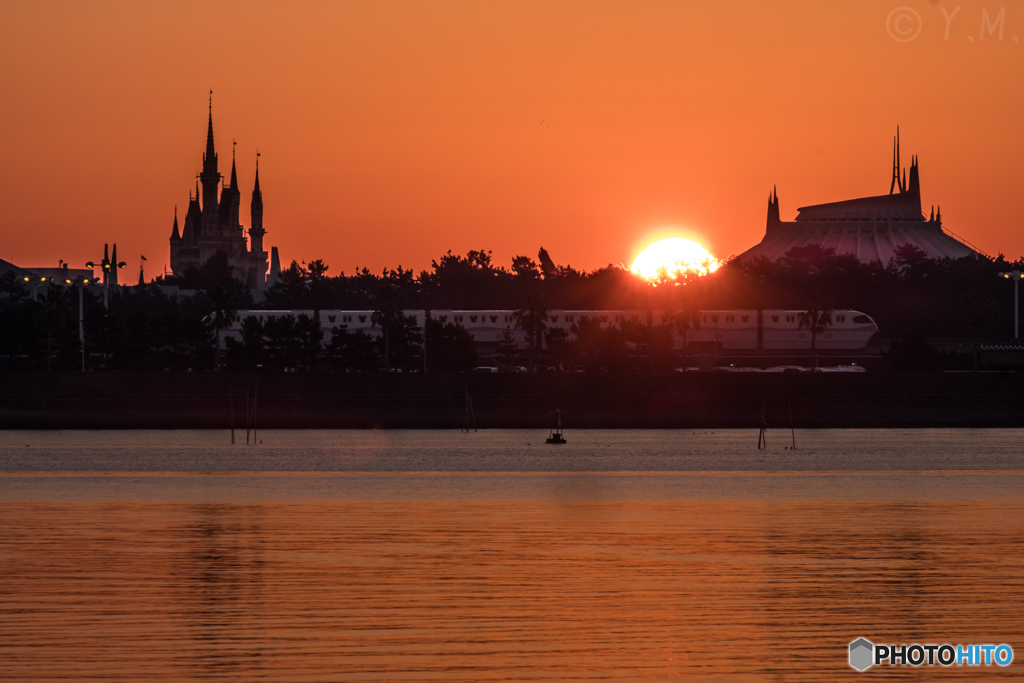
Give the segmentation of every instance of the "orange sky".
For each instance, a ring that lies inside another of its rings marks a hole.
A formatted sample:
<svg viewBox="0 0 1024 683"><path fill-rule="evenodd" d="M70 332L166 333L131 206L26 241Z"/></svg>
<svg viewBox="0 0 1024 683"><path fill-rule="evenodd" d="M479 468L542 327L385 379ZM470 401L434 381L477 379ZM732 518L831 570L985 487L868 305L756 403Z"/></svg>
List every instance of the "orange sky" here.
<svg viewBox="0 0 1024 683"><path fill-rule="evenodd" d="M446 250L492 249L499 265L545 246L557 262L589 270L611 262L628 264L650 234L673 226L720 257L741 252L762 239L768 190L777 182L784 221L794 218L797 206L888 192L893 129L901 125L904 162L919 154L924 205L941 203L945 226L991 254L1024 255L1019 199L1024 173L1024 1L989 3L960 0L945 40L946 18L958 4L928 1L788 2L400 2L255 3L6 2L0 9L0 257L28 266L54 265L60 257L76 265L101 256L104 242L116 242L131 272L145 253L151 275L166 264L174 204L183 216L204 149L208 88L214 89L214 126L222 173L230 173L231 139L236 138L246 227L255 151L259 147L268 245L279 245L283 260L324 258L334 274L361 266L425 268ZM896 42L887 31L887 16L902 3L921 16L921 32L910 42ZM993 22L1004 5L1003 38L983 27L983 9Z"/></svg>

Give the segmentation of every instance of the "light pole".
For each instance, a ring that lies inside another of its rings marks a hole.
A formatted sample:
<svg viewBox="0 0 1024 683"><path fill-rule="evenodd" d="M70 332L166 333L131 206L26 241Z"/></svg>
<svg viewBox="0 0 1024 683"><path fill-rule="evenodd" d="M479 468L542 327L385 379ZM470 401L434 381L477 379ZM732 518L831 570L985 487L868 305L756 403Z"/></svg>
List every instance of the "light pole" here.
<svg viewBox="0 0 1024 683"><path fill-rule="evenodd" d="M77 285L79 302L79 315L78 322L79 329L82 371L85 372L86 368L85 363L84 319L84 309L83 298L85 286L89 284L94 284L99 282L99 278L90 279L79 276L75 280L65 279L65 284L70 285L72 284Z"/></svg>
<svg viewBox="0 0 1024 683"><path fill-rule="evenodd" d="M104 257L99 266L102 268L104 288L104 306L109 311L109 287L111 275L111 271L118 268L125 268L126 262L116 262L116 244L114 245L113 260L108 255L108 245L105 244ZM85 264L87 268L93 268L97 265L90 261ZM116 277L116 269L114 274Z"/></svg>
<svg viewBox="0 0 1024 683"><path fill-rule="evenodd" d="M1015 294L1014 301L1014 339L1019 338L1019 296L1018 292L1020 279L1024 279L1024 272L1017 270L1012 271L1001 272L997 275L1003 279L1012 280L1014 284L1014 290Z"/></svg>

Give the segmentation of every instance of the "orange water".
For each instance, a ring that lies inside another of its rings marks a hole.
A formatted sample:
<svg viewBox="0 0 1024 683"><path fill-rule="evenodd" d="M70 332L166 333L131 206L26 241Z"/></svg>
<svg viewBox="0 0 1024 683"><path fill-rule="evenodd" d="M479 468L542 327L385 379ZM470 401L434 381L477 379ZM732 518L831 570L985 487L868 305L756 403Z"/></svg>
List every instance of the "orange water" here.
<svg viewBox="0 0 1024 683"><path fill-rule="evenodd" d="M999 680L1021 678L1024 640L1024 471L915 471L911 472L419 473L59 473L8 471L0 479L0 680L574 681L830 681L845 678ZM847 643L860 636L882 643L1009 643L1018 655L1009 667L878 668L859 674L847 666Z"/></svg>

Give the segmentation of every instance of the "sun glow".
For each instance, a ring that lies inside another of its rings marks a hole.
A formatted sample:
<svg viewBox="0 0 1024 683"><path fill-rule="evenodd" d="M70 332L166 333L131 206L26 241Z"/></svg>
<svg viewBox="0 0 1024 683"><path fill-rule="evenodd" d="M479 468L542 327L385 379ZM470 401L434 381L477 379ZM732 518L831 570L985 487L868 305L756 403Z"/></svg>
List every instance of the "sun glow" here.
<svg viewBox="0 0 1024 683"><path fill-rule="evenodd" d="M695 241L677 237L671 237L656 241L645 248L634 260L630 270L634 273L649 280L657 280L665 277L672 278L687 274L705 275L716 270L720 264L705 248Z"/></svg>

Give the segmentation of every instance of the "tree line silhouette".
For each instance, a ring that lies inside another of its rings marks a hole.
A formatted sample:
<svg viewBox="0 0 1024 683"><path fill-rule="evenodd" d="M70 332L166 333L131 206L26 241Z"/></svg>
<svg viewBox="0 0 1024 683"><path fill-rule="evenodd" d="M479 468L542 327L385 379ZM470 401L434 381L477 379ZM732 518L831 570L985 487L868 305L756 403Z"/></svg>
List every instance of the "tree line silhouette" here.
<svg viewBox="0 0 1024 683"><path fill-rule="evenodd" d="M461 371L477 362L472 337L458 325L431 320L423 332L401 312L409 309L514 310L517 328L526 332L527 348L518 348L511 333L498 342L496 353L501 365L615 370L668 368L680 362L672 350L672 334L684 336L697 326L697 310L778 309L807 310L806 327L824 329L827 311L843 307L871 314L905 368L933 356L928 339L1005 339L1013 335L1013 291L996 273L1024 266L1024 262L980 256L935 260L908 244L900 248L891 263L865 263L814 244L792 250L778 260L728 261L710 275L667 275L651 283L614 264L588 272L556 264L543 247L536 258L516 256L508 268L493 264L491 251L470 251L464 256L449 252L418 274L403 268L332 275L325 261L292 262L260 302L231 275L226 256L218 253L201 268L143 285L112 290L109 311L87 290L83 299L87 368L118 370L210 370L219 366L242 369L366 371L391 370ZM0 366L10 369L68 370L81 368L76 286L52 285L34 298L11 271L0 276ZM650 327L640 317L603 329L594 321L578 321L571 334L544 324L551 309L659 311ZM336 325L326 345L315 312L327 309L368 310L385 333L377 338ZM217 348L218 333L236 321L238 309L307 310L314 314L242 320L240 340L229 340L226 350ZM187 295L175 296L166 286L175 285Z"/></svg>

